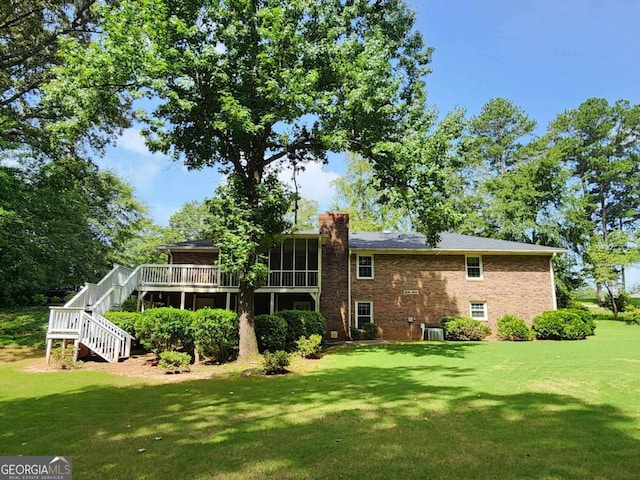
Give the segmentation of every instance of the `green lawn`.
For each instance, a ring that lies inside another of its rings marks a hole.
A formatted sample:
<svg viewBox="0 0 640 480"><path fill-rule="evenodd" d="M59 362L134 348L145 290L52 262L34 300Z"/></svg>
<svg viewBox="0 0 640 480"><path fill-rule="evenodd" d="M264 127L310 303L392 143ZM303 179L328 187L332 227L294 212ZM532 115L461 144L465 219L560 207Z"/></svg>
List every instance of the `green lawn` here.
<svg viewBox="0 0 640 480"><path fill-rule="evenodd" d="M34 359L0 364L0 455L73 455L75 478L158 479L330 478L397 479L637 479L640 466L640 327L609 321L599 321L595 337L575 342L550 342L418 343L334 348L309 371L276 378L238 376L160 385L94 371L26 373L21 370Z"/></svg>
<svg viewBox="0 0 640 480"><path fill-rule="evenodd" d="M44 347L45 342L45 337L48 320L49 311L49 307L20 307L22 308L0 310L0 346L12 345Z"/></svg>

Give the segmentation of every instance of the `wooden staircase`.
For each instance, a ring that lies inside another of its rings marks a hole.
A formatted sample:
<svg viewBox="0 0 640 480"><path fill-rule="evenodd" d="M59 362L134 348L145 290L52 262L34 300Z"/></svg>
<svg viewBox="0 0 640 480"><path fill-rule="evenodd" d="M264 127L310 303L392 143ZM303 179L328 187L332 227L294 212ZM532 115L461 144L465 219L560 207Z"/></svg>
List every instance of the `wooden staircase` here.
<svg viewBox="0 0 640 480"><path fill-rule="evenodd" d="M46 337L47 342L46 355L46 362L49 363L52 346L55 339L61 339L65 345L70 339L74 344L74 361L77 360L78 349L80 344L84 345L95 353L109 362L116 362L121 358L126 358L130 356L132 336L104 318L102 314L109 310L118 309L137 287L139 268L134 270L117 265L97 284L86 284L82 290L62 307L51 307Z"/></svg>

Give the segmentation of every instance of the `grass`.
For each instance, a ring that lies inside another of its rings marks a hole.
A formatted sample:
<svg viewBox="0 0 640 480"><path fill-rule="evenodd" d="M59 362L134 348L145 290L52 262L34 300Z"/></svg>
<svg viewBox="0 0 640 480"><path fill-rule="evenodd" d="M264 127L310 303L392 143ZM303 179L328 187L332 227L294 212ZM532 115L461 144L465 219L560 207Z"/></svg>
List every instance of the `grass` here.
<svg viewBox="0 0 640 480"><path fill-rule="evenodd" d="M237 376L170 384L145 384L142 380L85 370L50 373L26 373L22 369L34 359L0 364L0 449L3 455L72 455L76 478L169 479L321 478L538 479L636 479L640 468L640 328L619 322L598 321L595 338L573 342L406 343L371 346L334 347L309 372L277 377L243 377Z"/></svg>
<svg viewBox="0 0 640 480"><path fill-rule="evenodd" d="M45 342L45 335L47 326L49 311L48 307L30 307L26 308L21 308L0 310L0 346L14 345L38 347L43 347Z"/></svg>

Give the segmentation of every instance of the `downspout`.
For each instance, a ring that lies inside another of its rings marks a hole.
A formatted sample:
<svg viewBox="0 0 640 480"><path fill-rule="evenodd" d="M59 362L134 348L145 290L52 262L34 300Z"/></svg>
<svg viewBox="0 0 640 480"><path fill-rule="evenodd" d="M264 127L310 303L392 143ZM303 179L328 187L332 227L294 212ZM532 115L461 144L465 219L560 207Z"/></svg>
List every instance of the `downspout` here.
<svg viewBox="0 0 640 480"><path fill-rule="evenodd" d="M352 312L351 297L351 260L352 254L351 249L349 249L348 256L348 335L351 339Z"/></svg>
<svg viewBox="0 0 640 480"><path fill-rule="evenodd" d="M553 310L557 310L557 300L555 283L555 279L553 267L553 259L557 253L553 253L549 260L550 268L551 289L552 297L552 308Z"/></svg>

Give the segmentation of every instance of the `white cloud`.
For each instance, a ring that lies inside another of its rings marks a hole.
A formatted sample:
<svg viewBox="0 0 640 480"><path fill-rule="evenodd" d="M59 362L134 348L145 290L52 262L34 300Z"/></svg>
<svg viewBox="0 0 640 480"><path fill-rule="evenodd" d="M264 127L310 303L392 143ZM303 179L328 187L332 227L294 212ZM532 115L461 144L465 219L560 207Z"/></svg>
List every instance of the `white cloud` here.
<svg viewBox="0 0 640 480"><path fill-rule="evenodd" d="M140 130L135 128L130 128L125 130L117 141L117 147L130 152L146 155L153 155L146 146L144 137L141 134Z"/></svg>
<svg viewBox="0 0 640 480"><path fill-rule="evenodd" d="M306 166L305 171L298 173L298 185L301 196L305 198L318 201L320 212L327 210L334 197L334 189L329 183L340 176L337 172L331 171L325 171L322 165L317 163L311 163ZM279 179L284 183L292 185L292 169L285 169L279 175Z"/></svg>

